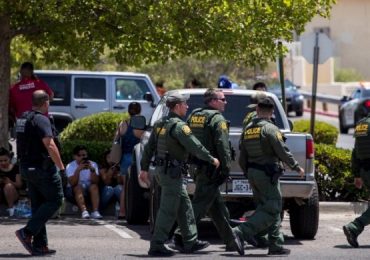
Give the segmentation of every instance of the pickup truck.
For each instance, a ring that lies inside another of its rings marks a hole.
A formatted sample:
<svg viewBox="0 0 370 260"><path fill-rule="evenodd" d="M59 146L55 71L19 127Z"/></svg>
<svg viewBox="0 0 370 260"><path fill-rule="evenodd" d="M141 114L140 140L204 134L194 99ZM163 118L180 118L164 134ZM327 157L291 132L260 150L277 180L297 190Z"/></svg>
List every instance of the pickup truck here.
<svg viewBox="0 0 370 260"><path fill-rule="evenodd" d="M156 91L155 87L148 75L144 74L128 72L114 72L104 71L100 72L94 71L72 71L50 70L38 70L34 73L49 85L54 92L54 98L50 105L49 112L54 118L54 121L58 131L62 130L71 122L76 119L96 113L103 112L116 112L118 113L127 112L128 104L133 101L139 102L142 107L142 113L149 121L154 109L160 98Z"/></svg>
<svg viewBox="0 0 370 260"><path fill-rule="evenodd" d="M283 209L288 211L290 216L290 223L292 234L297 238L313 239L317 233L319 220L319 206L317 186L314 175L314 153L313 140L311 134L291 132L292 124L288 119L277 97L271 93L265 93L274 100L275 105L274 114L276 124L286 137L286 142L288 147L305 171L305 175L303 179L295 172L286 167L286 171L280 180L283 199ZM144 146L148 139L151 128L155 121L168 114L168 109L165 105L167 94L160 101L153 114L146 132L141 141L135 148L133 152L133 162L126 183L126 217L129 224L147 223L149 217L151 229L154 223L159 204L160 194L160 188L153 178L149 187L137 178L140 171L140 161ZM252 197L252 191L247 179L245 179L236 159L231 165L230 180L219 187L230 212L231 218L239 218L246 212L252 213L255 208ZM248 106L255 91L251 90L231 89L223 89L227 101L226 108L223 114L230 123L230 140L238 158L239 154L239 141L242 129L242 121L248 111ZM181 93L190 95L188 102L189 107L188 114L195 108L203 106L203 94L206 89L182 89ZM183 179L190 197L194 192L195 186L192 179L188 176ZM153 166L151 166L149 172L153 172Z"/></svg>

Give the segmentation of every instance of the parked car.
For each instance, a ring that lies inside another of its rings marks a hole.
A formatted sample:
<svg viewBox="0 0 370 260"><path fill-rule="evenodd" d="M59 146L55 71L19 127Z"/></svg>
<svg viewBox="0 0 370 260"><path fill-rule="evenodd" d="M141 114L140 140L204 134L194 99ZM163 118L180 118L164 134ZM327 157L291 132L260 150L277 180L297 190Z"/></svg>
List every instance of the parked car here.
<svg viewBox="0 0 370 260"><path fill-rule="evenodd" d="M71 122L76 119L92 114L102 112L126 112L130 102L135 101L140 103L142 107L142 114L146 117L148 121L154 109L160 98L149 76L145 74L126 72L104 72L82 71L66 71L38 70L34 73L47 83L54 90L54 100L50 103L49 113L53 115L56 126L59 131L63 129Z"/></svg>
<svg viewBox="0 0 370 260"><path fill-rule="evenodd" d="M289 80L285 80L285 93L287 109L287 112L295 112L296 116L302 116L303 114L304 96L298 91L299 87L295 85L290 81ZM275 94L282 103L282 101L281 84L274 84L268 88L268 91Z"/></svg>
<svg viewBox="0 0 370 260"><path fill-rule="evenodd" d="M339 127L341 133L348 133L348 129L355 127L356 123L370 112L370 86L359 86L354 90L350 96L344 96L341 100L341 104L339 107Z"/></svg>
<svg viewBox="0 0 370 260"><path fill-rule="evenodd" d="M288 209L290 216L291 231L296 238L313 238L316 234L319 221L319 206L317 186L314 175L314 159L313 140L311 134L301 133L291 133L292 124L288 120L280 103L276 96L267 92L267 95L273 99L275 104L274 115L276 124L287 138L287 145L299 163L305 170L305 176L302 180L297 172L287 169L281 179L281 190L284 203L284 209ZM168 109L165 105L168 94L161 99L154 112L147 130L138 145L135 146L133 154L133 163L127 177L125 190L126 194L126 218L129 224L143 224L150 220L150 227L153 228L160 199L160 188L153 178L150 187L137 178L140 171L140 162L144 146L149 138L151 129L155 121L168 114ZM230 175L231 179L220 186L221 193L229 209L231 218L240 218L244 212L254 210L253 196L251 187L245 178L236 160L232 162ZM236 159L239 155L239 142L242 129L242 121L248 110L247 106L251 101L251 97L257 92L252 90L230 89L223 89L228 104L224 113L225 118L230 121L230 141L236 153ZM181 89L181 93L190 95L188 113L195 108L203 106L203 95L206 89ZM184 182L191 197L194 192L196 186L191 178L187 176ZM149 173L154 171L154 166L150 166Z"/></svg>

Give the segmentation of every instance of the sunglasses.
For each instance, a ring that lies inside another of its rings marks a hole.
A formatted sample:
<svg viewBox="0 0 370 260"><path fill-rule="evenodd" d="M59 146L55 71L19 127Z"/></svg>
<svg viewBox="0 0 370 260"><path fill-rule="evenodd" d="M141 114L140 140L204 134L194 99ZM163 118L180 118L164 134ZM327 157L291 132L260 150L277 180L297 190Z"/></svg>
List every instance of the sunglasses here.
<svg viewBox="0 0 370 260"><path fill-rule="evenodd" d="M224 102L226 102L226 98L214 98L217 100Z"/></svg>

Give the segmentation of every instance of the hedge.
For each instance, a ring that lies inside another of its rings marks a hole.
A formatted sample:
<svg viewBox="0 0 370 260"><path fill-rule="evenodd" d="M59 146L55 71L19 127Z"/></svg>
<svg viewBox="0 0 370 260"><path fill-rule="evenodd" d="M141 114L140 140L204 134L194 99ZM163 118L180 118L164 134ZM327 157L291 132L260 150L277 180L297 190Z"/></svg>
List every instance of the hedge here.
<svg viewBox="0 0 370 260"><path fill-rule="evenodd" d="M335 145L337 141L339 133L338 129L335 127L327 123L319 121L316 121L315 125L314 134L314 142L317 143L330 144ZM299 120L294 122L293 130L296 132L302 132L309 133L310 131L310 121L308 120Z"/></svg>
<svg viewBox="0 0 370 260"><path fill-rule="evenodd" d="M66 164L73 160L73 148L77 145L84 145L87 147L89 154L89 159L96 162L100 162L102 153L111 147L115 132L120 121L128 118L128 113L118 114L120 113L105 112L99 113L78 119L69 124L60 135L60 139L62 146L62 161Z"/></svg>
<svg viewBox="0 0 370 260"><path fill-rule="evenodd" d="M353 183L354 177L351 173L351 150L337 148L333 145L321 144L315 144L315 176L319 189L319 196L321 201L355 201L361 199L365 199L369 197L369 192L365 189L360 190L356 189Z"/></svg>

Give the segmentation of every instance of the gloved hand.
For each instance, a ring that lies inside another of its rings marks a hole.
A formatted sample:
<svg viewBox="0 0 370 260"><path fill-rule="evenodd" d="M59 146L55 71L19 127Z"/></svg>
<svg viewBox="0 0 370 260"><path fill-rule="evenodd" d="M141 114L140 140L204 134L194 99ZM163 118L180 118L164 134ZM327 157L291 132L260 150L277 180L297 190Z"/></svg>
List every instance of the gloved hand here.
<svg viewBox="0 0 370 260"><path fill-rule="evenodd" d="M68 178L66 174L64 168L63 170L59 170L59 174L61 178L63 188L64 188L66 187L68 182Z"/></svg>

